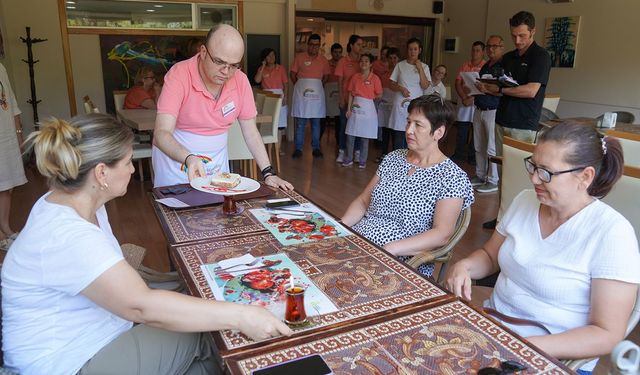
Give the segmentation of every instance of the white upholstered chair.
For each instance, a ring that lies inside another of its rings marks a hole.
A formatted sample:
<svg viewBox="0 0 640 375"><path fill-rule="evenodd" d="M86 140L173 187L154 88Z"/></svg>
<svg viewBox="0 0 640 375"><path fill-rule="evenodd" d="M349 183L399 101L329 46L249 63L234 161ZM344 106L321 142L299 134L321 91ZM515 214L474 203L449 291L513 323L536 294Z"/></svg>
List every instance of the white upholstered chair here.
<svg viewBox="0 0 640 375"><path fill-rule="evenodd" d="M257 179L257 168L252 154L246 144L239 122L236 120L229 129L228 134L228 157L229 161L240 161L240 173L253 179Z"/></svg>
<svg viewBox="0 0 640 375"><path fill-rule="evenodd" d="M280 146L279 142L278 129L280 118L280 110L282 103L282 97L277 94L269 93L265 95L262 114L271 116L272 120L270 124L258 124L258 128L262 136L263 143L267 146L267 152L271 160L275 160L276 171L280 173ZM274 157L271 157L272 151L275 150Z"/></svg>
<svg viewBox="0 0 640 375"><path fill-rule="evenodd" d="M640 135L621 131L613 130L607 131L607 136L611 136L617 138L620 142L623 149L625 165L640 168Z"/></svg>
<svg viewBox="0 0 640 375"><path fill-rule="evenodd" d="M524 166L524 158L532 155L535 145L513 139L509 137L504 137L503 144L502 170L500 200L498 216L498 221L502 217L515 197L523 190L532 188L530 177Z"/></svg>

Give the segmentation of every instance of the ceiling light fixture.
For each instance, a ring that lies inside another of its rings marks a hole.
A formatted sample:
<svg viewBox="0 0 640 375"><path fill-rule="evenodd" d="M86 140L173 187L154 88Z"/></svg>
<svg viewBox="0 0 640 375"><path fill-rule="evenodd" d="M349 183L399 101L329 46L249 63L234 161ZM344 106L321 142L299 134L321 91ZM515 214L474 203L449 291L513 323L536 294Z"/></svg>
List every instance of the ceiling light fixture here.
<svg viewBox="0 0 640 375"><path fill-rule="evenodd" d="M148 9L145 11L150 12L155 12L155 10L153 9Z"/></svg>

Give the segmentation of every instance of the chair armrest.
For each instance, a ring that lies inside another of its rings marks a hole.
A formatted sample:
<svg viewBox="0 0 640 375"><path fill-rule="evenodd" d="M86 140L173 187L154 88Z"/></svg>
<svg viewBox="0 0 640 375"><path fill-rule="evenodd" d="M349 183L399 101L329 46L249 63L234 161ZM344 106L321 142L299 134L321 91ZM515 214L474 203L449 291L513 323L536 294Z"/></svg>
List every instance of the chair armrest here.
<svg viewBox="0 0 640 375"><path fill-rule="evenodd" d="M489 156L489 161L496 164L501 165L503 164L503 157L501 156Z"/></svg>

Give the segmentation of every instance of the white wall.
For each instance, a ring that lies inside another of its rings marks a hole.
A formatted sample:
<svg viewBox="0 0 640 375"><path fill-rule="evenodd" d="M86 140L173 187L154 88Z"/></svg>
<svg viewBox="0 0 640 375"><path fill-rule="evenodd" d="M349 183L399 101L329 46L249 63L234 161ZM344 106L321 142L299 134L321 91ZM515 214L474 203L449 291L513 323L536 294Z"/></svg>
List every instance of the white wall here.
<svg viewBox="0 0 640 375"><path fill-rule="evenodd" d="M78 34L71 34L69 37L75 92L76 107L79 114L84 113L83 97L87 95L91 98L92 102L97 106L101 113L106 113L106 109L104 87L104 80L102 70L102 62L100 54L100 44L98 35Z"/></svg>
<svg viewBox="0 0 640 375"><path fill-rule="evenodd" d="M25 101L31 97L28 65L20 60L27 57L26 44L22 43L19 38L26 36L25 26L31 26L31 38L41 38L49 40L33 46L34 60L41 61L34 66L37 98L42 101L38 106L39 117L41 121L51 116L69 118L69 112L68 99L57 4L56 0L0 0L0 16L4 27L2 31L5 47L9 53L2 62L10 73L20 109L23 111L22 120L26 132L30 132L33 127L33 114L31 105Z"/></svg>

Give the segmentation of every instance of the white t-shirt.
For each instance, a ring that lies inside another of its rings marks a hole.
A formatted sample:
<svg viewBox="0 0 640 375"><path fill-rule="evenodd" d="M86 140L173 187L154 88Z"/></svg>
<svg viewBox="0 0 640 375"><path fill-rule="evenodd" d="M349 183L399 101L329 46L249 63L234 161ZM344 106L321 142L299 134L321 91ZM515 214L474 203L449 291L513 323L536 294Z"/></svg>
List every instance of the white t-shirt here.
<svg viewBox="0 0 640 375"><path fill-rule="evenodd" d="M552 334L587 325L590 309L591 280L595 278L617 280L630 283L640 283L640 255L633 227L623 216L606 204L596 199L564 223L544 240L541 235L538 217L540 204L533 190L523 190L513 201L496 230L506 238L499 251L498 260L501 271L490 299L484 304L510 316L541 322ZM547 334L542 329L532 326L506 325L524 337Z"/></svg>
<svg viewBox="0 0 640 375"><path fill-rule="evenodd" d="M47 193L37 201L32 209L25 227L8 252L2 270L3 347L5 366L24 375L35 374L74 374L102 348L118 336L132 327L132 323L120 318L94 303L81 293L86 287L105 271L123 259L120 247L112 232L104 206L97 211L99 227L83 219L70 207L46 202Z"/></svg>
<svg viewBox="0 0 640 375"><path fill-rule="evenodd" d="M424 95L430 95L434 93L435 93L439 94L442 99L447 99L446 94L446 88L442 82L440 82L436 85L431 85L426 89L423 92Z"/></svg>
<svg viewBox="0 0 640 375"><path fill-rule="evenodd" d="M397 131L405 131L407 120L407 108L410 100L423 95L423 90L420 84L420 77L416 65L412 65L404 60L396 64L392 73L390 79L409 90L410 96L406 98L399 92L394 92L393 105L391 111L389 123L388 127ZM419 60L416 64L421 64L426 76L427 80L431 81L429 66Z"/></svg>

